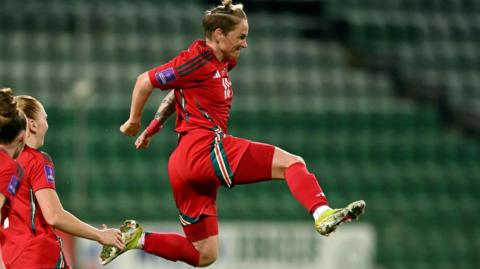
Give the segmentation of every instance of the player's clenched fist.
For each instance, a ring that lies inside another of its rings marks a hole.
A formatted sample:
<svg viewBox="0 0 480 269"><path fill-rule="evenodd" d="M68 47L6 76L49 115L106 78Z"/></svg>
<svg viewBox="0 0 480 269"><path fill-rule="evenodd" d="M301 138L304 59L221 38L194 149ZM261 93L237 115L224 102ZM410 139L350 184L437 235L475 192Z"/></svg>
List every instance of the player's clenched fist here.
<svg viewBox="0 0 480 269"><path fill-rule="evenodd" d="M138 132L140 129L140 123L133 122L129 120L127 120L122 126L121 124L120 130L122 133L128 136L135 136Z"/></svg>

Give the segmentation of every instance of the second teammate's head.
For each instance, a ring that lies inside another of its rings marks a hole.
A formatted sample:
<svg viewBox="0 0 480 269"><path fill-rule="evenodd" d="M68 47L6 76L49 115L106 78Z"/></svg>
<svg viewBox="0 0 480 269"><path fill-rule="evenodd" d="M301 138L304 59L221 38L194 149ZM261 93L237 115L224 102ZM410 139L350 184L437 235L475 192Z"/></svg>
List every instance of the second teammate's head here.
<svg viewBox="0 0 480 269"><path fill-rule="evenodd" d="M24 95L20 95L15 97L16 102L19 109L24 112L27 118L28 130L26 138L26 141L29 146L36 149L41 147L44 143L44 139L48 128L47 115L43 106L36 98L30 96Z"/></svg>
<svg viewBox="0 0 480 269"><path fill-rule="evenodd" d="M202 22L206 39L214 44L214 48L222 59L237 59L240 54L240 50L247 47L247 39L249 28L247 17L243 9L243 4L232 4L232 0L223 0L222 4L210 10L207 10L203 18Z"/></svg>

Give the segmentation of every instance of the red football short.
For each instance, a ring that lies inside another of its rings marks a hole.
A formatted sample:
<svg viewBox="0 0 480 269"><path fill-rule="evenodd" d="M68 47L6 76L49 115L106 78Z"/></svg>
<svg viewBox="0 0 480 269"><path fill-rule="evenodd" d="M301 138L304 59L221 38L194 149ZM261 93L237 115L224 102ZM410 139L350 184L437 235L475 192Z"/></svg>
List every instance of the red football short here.
<svg viewBox="0 0 480 269"><path fill-rule="evenodd" d="M271 179L272 161L275 147L267 144L253 142L249 140L224 134L219 130L215 131L199 129L181 135L177 147L169 158L168 171L171 185L176 205L179 210L179 217L187 237L194 242L218 234L216 198L218 187L222 185L229 188L237 184L246 184Z"/></svg>

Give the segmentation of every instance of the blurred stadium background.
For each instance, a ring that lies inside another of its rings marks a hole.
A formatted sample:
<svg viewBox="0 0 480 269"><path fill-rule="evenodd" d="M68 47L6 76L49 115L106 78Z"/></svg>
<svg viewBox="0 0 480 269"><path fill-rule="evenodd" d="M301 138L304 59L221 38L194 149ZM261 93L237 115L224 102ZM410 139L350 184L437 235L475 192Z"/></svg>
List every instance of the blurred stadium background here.
<svg viewBox="0 0 480 269"><path fill-rule="evenodd" d="M243 52L238 67L231 73L235 94L229 133L254 140L271 143L304 157L311 171L316 173L333 206L339 206L356 199L366 199L369 208L362 221L372 226L376 236L373 268L405 269L480 268L479 192L480 188L480 0L244 0L250 26L249 47ZM44 103L49 116L50 129L44 149L52 155L57 167L57 187L65 207L83 219L96 223L118 224L126 217L146 222L177 221L177 214L170 191L166 170L167 160L176 143L172 120L155 138L150 150L139 152L132 147L134 140L121 136L117 129L128 115L132 87L138 74L171 58L195 39L202 38L201 19L204 10L214 5L218 1L170 0L42 0L0 0L0 86L12 87L17 93L34 95ZM219 193L220 222L255 221L310 223L311 219L291 196L285 184L276 182L223 190ZM144 126L151 119L164 93L154 92L144 115Z"/></svg>

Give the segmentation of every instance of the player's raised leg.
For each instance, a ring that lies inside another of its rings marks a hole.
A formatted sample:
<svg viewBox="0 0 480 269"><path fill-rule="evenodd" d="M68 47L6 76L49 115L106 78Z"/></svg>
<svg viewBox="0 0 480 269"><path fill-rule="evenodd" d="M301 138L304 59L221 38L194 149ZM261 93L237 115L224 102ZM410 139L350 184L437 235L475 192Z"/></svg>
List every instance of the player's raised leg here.
<svg viewBox="0 0 480 269"><path fill-rule="evenodd" d="M309 172L304 161L301 157L291 154L275 146L272 163L272 178L285 179L293 196L298 200L313 217L315 221L315 229L321 234L327 236L337 228L341 224L349 221L353 219L357 219L364 211L366 205L363 200L357 201L350 204L343 208L337 209L330 209L327 199L314 174Z"/></svg>

